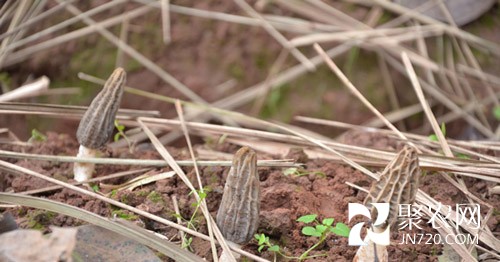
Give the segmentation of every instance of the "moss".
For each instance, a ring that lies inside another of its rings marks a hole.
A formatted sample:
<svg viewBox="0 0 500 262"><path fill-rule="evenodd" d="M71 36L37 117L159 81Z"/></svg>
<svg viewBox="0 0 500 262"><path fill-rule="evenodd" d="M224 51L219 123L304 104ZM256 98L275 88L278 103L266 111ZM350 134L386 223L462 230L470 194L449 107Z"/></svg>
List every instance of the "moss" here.
<svg viewBox="0 0 500 262"><path fill-rule="evenodd" d="M41 210L35 210L31 212L28 212L27 218L27 222L28 228L39 230L42 230L46 228L46 226L50 225L52 220L57 214L53 212Z"/></svg>
<svg viewBox="0 0 500 262"><path fill-rule="evenodd" d="M210 176L209 181L210 184L218 184L220 182L220 178L219 177L216 173L212 173Z"/></svg>
<svg viewBox="0 0 500 262"><path fill-rule="evenodd" d="M121 202L125 204L129 204L130 202L131 195L129 194L123 194L122 196L121 194L120 201Z"/></svg>
<svg viewBox="0 0 500 262"><path fill-rule="evenodd" d="M157 203L163 201L163 199L160 193L156 192L157 191L152 191L152 192L148 194L147 199L148 199L154 203Z"/></svg>
<svg viewBox="0 0 500 262"><path fill-rule="evenodd" d="M130 212L131 211L124 210L118 209L120 210L116 210L112 211L112 215L117 217L120 218L127 220L137 220L139 217L136 215Z"/></svg>
<svg viewBox="0 0 500 262"><path fill-rule="evenodd" d="M150 193L146 190L143 190L136 192L136 195L140 197L148 197L146 196Z"/></svg>

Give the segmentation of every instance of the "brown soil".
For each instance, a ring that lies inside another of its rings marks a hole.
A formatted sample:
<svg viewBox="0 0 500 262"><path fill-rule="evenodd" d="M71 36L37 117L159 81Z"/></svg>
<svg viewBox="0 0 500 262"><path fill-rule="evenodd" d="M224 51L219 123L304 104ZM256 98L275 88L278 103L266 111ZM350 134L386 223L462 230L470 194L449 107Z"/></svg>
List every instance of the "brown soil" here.
<svg viewBox="0 0 500 262"><path fill-rule="evenodd" d="M347 224L347 205L351 202L361 203L367 194L348 186L344 182L350 182L368 188L372 180L349 167L324 160L308 160L298 150L288 156L305 161L307 171L320 171L326 175L285 176L282 169L260 168L259 173L262 187L261 218L258 232L270 236L272 242L280 245L288 256L298 256L314 244L317 238L304 236L300 231L304 224L295 221L304 214L318 214L320 220L329 217L334 218L338 222L344 222L351 227L362 220L356 218ZM184 218L189 218L194 210L191 204L195 201L189 194L189 190L179 178L175 177L137 188L131 192L118 192L114 198L130 205L171 220L175 221L172 196L177 196L181 214ZM14 214L19 225L24 228L37 228L48 230L48 225L65 226L75 226L83 223L76 219L29 208L12 208L5 211ZM7 146L3 145L1 149L33 153L59 155L75 155L78 144L71 136L49 133L47 141L36 143L28 147ZM65 189L43 193L43 197L77 206L109 218L117 209L95 199ZM421 189L445 204L464 203L465 199L460 191L449 186L447 182L438 175L429 174L423 177ZM391 245L388 250L391 262L399 259L421 261L437 261L437 256L441 249L441 245L425 245ZM210 189L207 199L209 210L215 216L222 194L227 168L215 167L203 167L201 171L203 184ZM315 261L351 261L357 249L347 245L347 238L331 235L312 255L326 254L325 257L316 258ZM72 173L72 165L68 163L58 163L9 159L10 162L58 179L71 181ZM19 192L49 186L47 182L24 175L15 175L2 172L0 176L6 176L5 187L7 191ZM165 235L174 241L178 240L176 230L144 218L137 218L136 223ZM110 157L129 157L159 159L159 155L152 151L136 151L132 157L126 148L105 153ZM211 259L209 243L195 238L191 246L195 253L207 259ZM96 177L135 168L128 166L97 165ZM257 241L253 240L242 248L248 251L272 260L272 253L265 251L259 255ZM486 183L466 180L472 193L483 195L486 191ZM178 160L190 158L185 150L168 148L169 152ZM215 148L233 154L238 147L226 144ZM207 234L204 219L198 214L197 218L199 231ZM493 231L499 231L498 222L493 217L488 223ZM409 232L392 231L392 240L399 243L401 234ZM131 178L127 177L106 182L106 184L119 184ZM194 182L194 172L192 168L183 169ZM424 226L423 230L416 233L435 232L428 226ZM167 172L170 168L159 168L149 172ZM267 155L259 155L258 159L269 159L274 157ZM498 206L499 200L497 196L489 200ZM377 145L384 148L388 145Z"/></svg>

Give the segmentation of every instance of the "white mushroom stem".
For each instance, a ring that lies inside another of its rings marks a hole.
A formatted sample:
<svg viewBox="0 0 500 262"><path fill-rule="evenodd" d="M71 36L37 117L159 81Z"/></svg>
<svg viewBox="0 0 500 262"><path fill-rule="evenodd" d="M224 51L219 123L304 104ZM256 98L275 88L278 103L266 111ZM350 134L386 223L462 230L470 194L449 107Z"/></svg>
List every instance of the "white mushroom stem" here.
<svg viewBox="0 0 500 262"><path fill-rule="evenodd" d="M95 168L95 164L93 163L76 162L75 164L74 162L74 179L78 182L82 182L90 179L91 178ZM79 150L77 156L78 158L95 157L97 156L99 150L88 148L82 145L80 145Z"/></svg>
<svg viewBox="0 0 500 262"><path fill-rule="evenodd" d="M239 253L233 252L232 253L234 259L226 252L223 250L219 259L220 262L233 262L235 258L238 261L241 256ZM241 248L241 245L235 243L230 241L226 240L226 242L230 247Z"/></svg>

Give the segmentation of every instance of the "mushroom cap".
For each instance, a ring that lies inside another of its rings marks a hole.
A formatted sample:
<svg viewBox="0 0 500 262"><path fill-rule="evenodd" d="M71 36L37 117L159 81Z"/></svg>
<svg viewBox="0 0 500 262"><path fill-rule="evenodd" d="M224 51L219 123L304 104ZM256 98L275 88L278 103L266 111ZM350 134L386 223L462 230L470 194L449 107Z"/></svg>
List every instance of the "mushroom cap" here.
<svg viewBox="0 0 500 262"><path fill-rule="evenodd" d="M242 147L235 155L233 159L232 166L228 174L221 203L216 218L217 224L226 239L235 243L240 244L250 241L258 228L260 207L260 196L261 194L259 176L257 170L257 166L256 153L251 149L247 147Z"/></svg>
<svg viewBox="0 0 500 262"><path fill-rule="evenodd" d="M366 205L373 203L390 203L389 215L385 224L381 225L384 229L388 226L392 225L397 221L398 215L398 209L401 204L413 204L416 197L419 185L419 178L421 175L421 170L419 166L419 162L417 149L411 145L406 145L386 167L383 172L382 172L378 181L374 181L370 189L368 196L365 198L364 203ZM372 219L377 217L375 213L376 209L372 207L371 210Z"/></svg>
<svg viewBox="0 0 500 262"><path fill-rule="evenodd" d="M91 103L81 120L76 134L78 142L85 147L95 149L102 147L109 139L114 128L114 120L121 101L123 91L123 87L126 80L126 74L123 68L116 68L106 82L102 90L97 95Z"/></svg>

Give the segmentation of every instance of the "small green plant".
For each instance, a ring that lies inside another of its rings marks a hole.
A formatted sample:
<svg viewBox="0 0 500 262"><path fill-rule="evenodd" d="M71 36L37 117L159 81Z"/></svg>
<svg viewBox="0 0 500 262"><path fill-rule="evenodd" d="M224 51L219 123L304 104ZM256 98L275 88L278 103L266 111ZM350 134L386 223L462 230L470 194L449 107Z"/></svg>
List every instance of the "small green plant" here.
<svg viewBox="0 0 500 262"><path fill-rule="evenodd" d="M29 138L28 143L34 142L36 141L41 142L46 141L47 137L42 133L37 130L38 129L32 129L31 133L31 137Z"/></svg>
<svg viewBox="0 0 500 262"><path fill-rule="evenodd" d="M318 215L314 214L310 214L301 217L297 219L298 222L302 222L306 224L310 224L314 226L306 226L302 228L302 233L305 235L315 237L319 237L319 241L303 253L299 258L300 261L310 257L307 256L310 252L324 242L329 234L333 233L339 236L348 237L350 230L348 226L341 222L337 223L333 226L334 218L327 218L323 219L321 223L316 219Z"/></svg>
<svg viewBox="0 0 500 262"><path fill-rule="evenodd" d="M133 146L131 142L126 135L124 131L125 130L125 126L120 124L117 120L115 118L114 125L118 132L116 133L114 137L114 141L116 142L122 137L125 139L128 145L130 153L131 151L131 154L133 150L132 149Z"/></svg>
<svg viewBox="0 0 500 262"><path fill-rule="evenodd" d="M441 124L441 131L444 137L445 135L446 137L446 127L444 122L442 123ZM429 136L429 139L432 141L438 141L437 135L435 134L433 134Z"/></svg>
<svg viewBox="0 0 500 262"><path fill-rule="evenodd" d="M199 200L194 203L192 203L192 206L196 208L195 209L189 220L186 219L179 214L175 214L174 216L178 218L179 218L187 223L187 228L192 229L196 231L196 227L197 222L196 220L196 216L203 200L207 197L207 194L211 191L209 188L205 187L205 188L196 191L200 197ZM184 241L181 245L182 248L189 248L190 250L190 246L192 242L192 237L186 237L185 236ZM195 192L193 191L188 194L189 196Z"/></svg>
<svg viewBox="0 0 500 262"><path fill-rule="evenodd" d="M263 233L261 234L255 234L254 237L258 242L259 248L258 246L258 251L261 252L265 247L269 251L273 252L274 256L279 255L285 258L290 259L298 259L298 257L292 257L288 256L281 252L281 249L279 245L275 245L271 244L271 243L268 236Z"/></svg>
<svg viewBox="0 0 500 262"><path fill-rule="evenodd" d="M334 218L327 218L323 219L321 223L316 219L318 215L314 214L310 214L308 215L302 216L297 219L297 222L302 222L306 224L310 224L313 226L306 226L302 228L302 234L313 237L319 237L318 242L312 246L302 254L297 257L293 257L287 256L281 252L281 249L279 245L274 245L270 243L269 237L264 234L257 234L254 236L257 241L259 246L257 251L261 252L265 247L269 251L273 252L282 256L288 259L295 259L301 261L310 258L316 257L307 255L325 241L329 234L333 233L339 236L348 237L350 230L348 226L343 223L337 223L333 226Z"/></svg>
<svg viewBox="0 0 500 262"><path fill-rule="evenodd" d="M283 174L286 176L293 175L297 177L306 176L310 174L316 175L322 178L325 178L326 176L327 175L323 172L319 171L306 171L306 170L293 167L294 168L289 168L284 171Z"/></svg>
<svg viewBox="0 0 500 262"><path fill-rule="evenodd" d="M157 203L163 200L162 195L159 193L155 191L151 191L147 196L148 199L155 203Z"/></svg>

